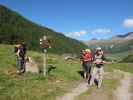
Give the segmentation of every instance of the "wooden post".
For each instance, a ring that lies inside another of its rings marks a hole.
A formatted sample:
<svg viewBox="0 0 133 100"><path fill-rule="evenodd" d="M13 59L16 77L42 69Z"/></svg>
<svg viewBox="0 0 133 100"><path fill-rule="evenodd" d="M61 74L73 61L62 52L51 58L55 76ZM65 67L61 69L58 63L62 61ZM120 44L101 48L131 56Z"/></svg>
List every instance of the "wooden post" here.
<svg viewBox="0 0 133 100"><path fill-rule="evenodd" d="M43 51L43 73L45 77L47 74L47 49L50 47L49 42L47 39L47 36L44 35L43 38L40 38L40 46Z"/></svg>
<svg viewBox="0 0 133 100"><path fill-rule="evenodd" d="M43 54L43 73L45 77L47 74L47 51L48 50L44 49Z"/></svg>

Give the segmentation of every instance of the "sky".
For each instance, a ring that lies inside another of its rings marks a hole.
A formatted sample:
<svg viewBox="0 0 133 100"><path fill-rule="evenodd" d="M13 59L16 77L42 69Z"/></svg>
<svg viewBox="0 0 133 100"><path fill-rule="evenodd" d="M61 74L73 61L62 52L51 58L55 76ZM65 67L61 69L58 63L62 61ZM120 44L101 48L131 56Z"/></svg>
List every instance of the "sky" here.
<svg viewBox="0 0 133 100"><path fill-rule="evenodd" d="M87 41L91 39L108 39L116 35L121 34L125 34L129 32L133 31L133 0L0 0L0 4L4 5L11 9L16 11L20 14L24 16L26 18L34 22L43 26L45 26L63 34L66 36L80 40L85 41Z"/></svg>

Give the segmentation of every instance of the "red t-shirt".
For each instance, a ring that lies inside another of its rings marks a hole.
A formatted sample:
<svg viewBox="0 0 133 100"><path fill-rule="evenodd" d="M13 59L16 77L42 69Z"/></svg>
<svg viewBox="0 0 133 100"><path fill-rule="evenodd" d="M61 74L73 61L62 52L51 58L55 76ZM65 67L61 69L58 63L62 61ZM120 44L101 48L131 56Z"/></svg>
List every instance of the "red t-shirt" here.
<svg viewBox="0 0 133 100"><path fill-rule="evenodd" d="M93 60L92 54L90 53L86 53L84 54L83 55L83 62L92 62Z"/></svg>

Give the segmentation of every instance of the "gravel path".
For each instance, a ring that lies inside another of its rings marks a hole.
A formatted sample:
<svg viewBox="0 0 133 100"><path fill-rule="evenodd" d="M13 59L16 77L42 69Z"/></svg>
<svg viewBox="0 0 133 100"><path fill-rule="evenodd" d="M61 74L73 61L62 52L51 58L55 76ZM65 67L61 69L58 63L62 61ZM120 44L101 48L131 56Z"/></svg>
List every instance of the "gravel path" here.
<svg viewBox="0 0 133 100"><path fill-rule="evenodd" d="M123 80L122 78L120 84L120 85L114 93L116 100L131 100L131 96L130 89L131 81L132 77L131 77L130 73L126 72L122 72L124 76Z"/></svg>
<svg viewBox="0 0 133 100"><path fill-rule="evenodd" d="M121 71L117 71L117 72L122 74L125 76L121 79L120 84L120 85L116 90L115 92L114 90L114 99L117 100L131 100L131 96L132 94L130 92L130 88L132 77L130 73ZM88 84L84 82L83 82L79 84L76 88L62 96L63 97L58 98L58 100L74 100L74 98L85 92L89 89ZM106 96L102 96L103 95L98 96L98 93L97 95L94 95L90 98L94 100L95 100L97 99L94 99L98 97L99 99L100 100L101 96L104 98L104 100Z"/></svg>
<svg viewBox="0 0 133 100"><path fill-rule="evenodd" d="M87 91L88 89L88 84L84 82L81 83L74 89L68 93L58 99L59 100L72 100L77 96L78 96L83 93Z"/></svg>

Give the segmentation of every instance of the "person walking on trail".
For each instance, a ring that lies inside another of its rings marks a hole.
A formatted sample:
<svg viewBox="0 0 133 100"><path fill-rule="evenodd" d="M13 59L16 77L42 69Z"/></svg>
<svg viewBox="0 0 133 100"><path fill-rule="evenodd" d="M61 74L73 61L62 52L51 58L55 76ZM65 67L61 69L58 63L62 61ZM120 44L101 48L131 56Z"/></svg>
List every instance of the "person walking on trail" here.
<svg viewBox="0 0 133 100"><path fill-rule="evenodd" d="M84 78L87 79L85 80L89 82L90 78L91 68L93 59L92 54L90 49L86 49L84 50L83 50L81 59L81 63L83 68L84 74Z"/></svg>
<svg viewBox="0 0 133 100"><path fill-rule="evenodd" d="M24 44L25 43L22 43L15 46L15 51L17 58L17 73L20 74L25 72L25 60L26 48Z"/></svg>
<svg viewBox="0 0 133 100"><path fill-rule="evenodd" d="M103 51L102 50L99 46L97 49L96 47L96 53L94 57L94 62L92 62L96 65L95 66L92 72L92 76L90 82L90 86L94 84L95 78L97 81L97 87L100 88L102 83L103 75L104 71L103 68L105 61L103 60L105 60Z"/></svg>

